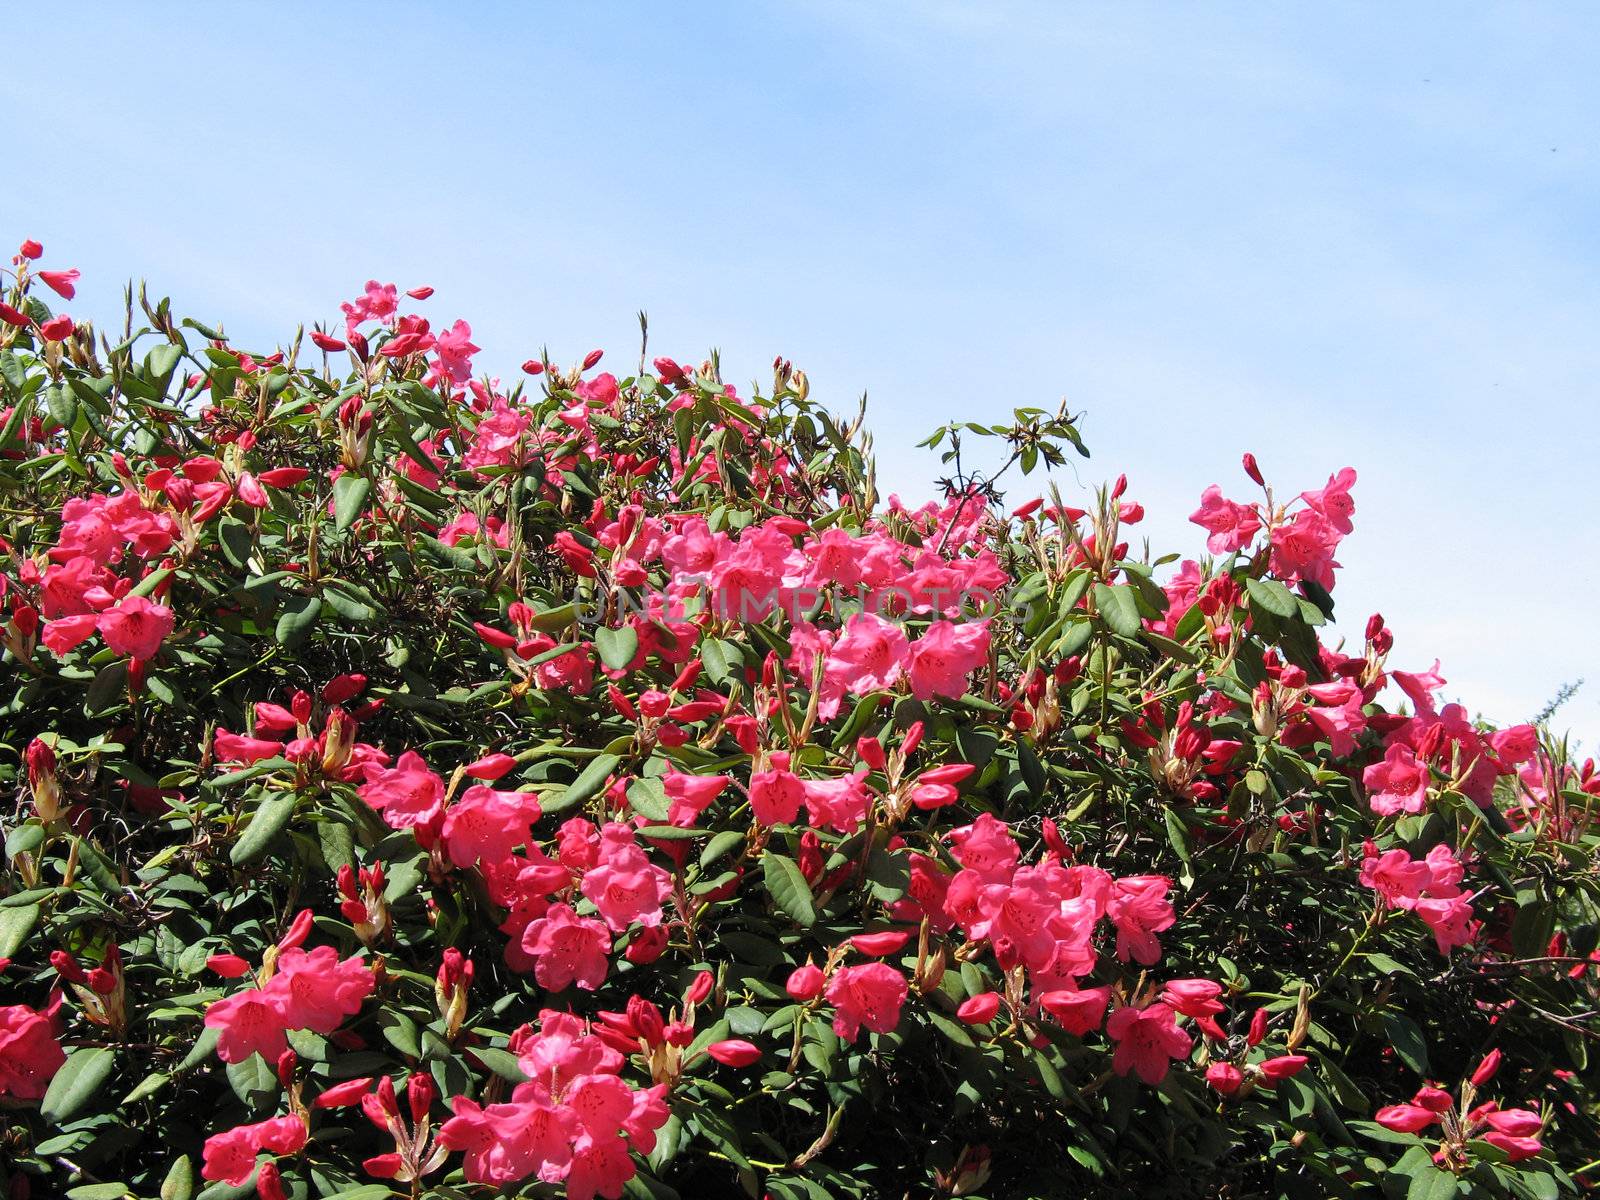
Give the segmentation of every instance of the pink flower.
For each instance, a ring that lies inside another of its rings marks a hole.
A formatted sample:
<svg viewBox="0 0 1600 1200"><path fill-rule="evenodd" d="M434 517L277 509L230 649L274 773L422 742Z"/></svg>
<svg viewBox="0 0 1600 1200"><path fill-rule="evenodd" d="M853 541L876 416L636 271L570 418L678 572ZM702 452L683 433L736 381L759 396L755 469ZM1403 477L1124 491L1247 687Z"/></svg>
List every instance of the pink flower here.
<svg viewBox="0 0 1600 1200"><path fill-rule="evenodd" d="M1266 1085L1270 1086L1278 1081L1298 1074L1310 1062L1307 1055L1288 1054L1268 1058L1256 1065Z"/></svg>
<svg viewBox="0 0 1600 1200"><path fill-rule="evenodd" d="M781 824L793 824L798 816L800 806L807 794L800 778L787 769L788 756L784 754L782 766L777 763L778 756L774 755L772 769L752 773L749 788L752 809L757 821L764 825Z"/></svg>
<svg viewBox="0 0 1600 1200"><path fill-rule="evenodd" d="M44 626L40 639L46 647L59 657L63 657L94 635L99 619L93 612L78 615L63 617L48 621Z"/></svg>
<svg viewBox="0 0 1600 1200"><path fill-rule="evenodd" d="M1530 1137L1540 1132L1543 1127L1543 1119L1539 1113L1528 1109L1499 1109L1484 1114L1484 1121L1496 1131L1516 1137Z"/></svg>
<svg viewBox="0 0 1600 1200"><path fill-rule="evenodd" d="M873 691L893 687L905 670L909 648L908 640L902 626L869 612L860 612L851 617L829 654L826 668L829 679L853 695L863 695Z"/></svg>
<svg viewBox="0 0 1600 1200"><path fill-rule="evenodd" d="M60 296L69 300L75 297L75 285L82 273L76 268L66 270L42 270L37 273L37 277Z"/></svg>
<svg viewBox="0 0 1600 1200"><path fill-rule="evenodd" d="M425 761L412 750L402 754L394 768L369 764L363 769L367 781L357 789L357 795L371 807L380 812L391 828L402 829L431 824L441 816L445 786L443 780L429 769Z"/></svg>
<svg viewBox="0 0 1600 1200"><path fill-rule="evenodd" d="M1213 554L1227 554L1247 547L1261 527L1261 521L1255 506L1236 503L1224 497L1219 486L1214 484L1207 487L1202 494L1200 507L1188 519L1208 530L1207 548Z"/></svg>
<svg viewBox="0 0 1600 1200"><path fill-rule="evenodd" d="M839 969L826 987L826 999L835 1006L834 1030L843 1039L854 1042L863 1026L875 1033L889 1033L898 1026L902 1006L908 995L907 981L900 972L880 961Z"/></svg>
<svg viewBox="0 0 1600 1200"><path fill-rule="evenodd" d="M1159 1000L1180 1014L1194 1018L1212 1017L1224 1011L1224 1006L1216 999L1222 992L1221 985L1213 981L1201 979L1181 979L1169 981L1164 987Z"/></svg>
<svg viewBox="0 0 1600 1200"><path fill-rule="evenodd" d="M444 818L442 833L451 861L456 867L469 867L481 862L494 863L509 859L518 845L526 844L531 839L531 825L539 819L541 810L536 798L530 793L498 791L486 784L476 784L466 790L458 801L451 805Z"/></svg>
<svg viewBox="0 0 1600 1200"><path fill-rule="evenodd" d="M1446 956L1453 947L1470 944L1476 937L1482 923L1473 919L1473 909L1467 896L1419 899L1413 910L1427 924L1434 935L1439 953Z"/></svg>
<svg viewBox="0 0 1600 1200"><path fill-rule="evenodd" d="M24 1005L0 1006L0 1094L24 1101L42 1099L52 1077L66 1060L56 1034L54 1008L36 1010Z"/></svg>
<svg viewBox="0 0 1600 1200"><path fill-rule="evenodd" d="M1085 989L1070 988L1050 991L1041 994L1038 999L1041 1008L1057 1020L1067 1032L1080 1037L1100 1027L1110 1000L1110 986Z"/></svg>
<svg viewBox="0 0 1600 1200"><path fill-rule="evenodd" d="M569 905L559 903L551 905L544 916L530 923L522 935L522 949L535 960L535 976L540 986L557 993L575 983L582 989L594 991L607 974L610 943L605 924L597 920L579 917Z"/></svg>
<svg viewBox="0 0 1600 1200"><path fill-rule="evenodd" d="M697 775L681 773L670 768L663 779L664 790L669 800L668 823L681 828L693 828L704 810L724 791L731 781L730 777L723 775Z"/></svg>
<svg viewBox="0 0 1600 1200"><path fill-rule="evenodd" d="M1401 812L1421 813L1425 808L1431 777L1429 770L1403 742L1390 743L1383 760L1365 767L1362 778L1372 811L1384 816L1393 816Z"/></svg>
<svg viewBox="0 0 1600 1200"><path fill-rule="evenodd" d="M271 1064L287 1049L286 1027L279 995L263 989L252 988L216 1001L209 1006L204 1017L204 1026L219 1030L217 1046L218 1056L226 1063L242 1062L258 1052Z"/></svg>
<svg viewBox="0 0 1600 1200"><path fill-rule="evenodd" d="M1006 823L988 813L981 813L972 823L954 830L947 836L953 845L952 856L966 869L974 872L985 882L1003 882L1010 879L1020 858L1020 850Z"/></svg>
<svg viewBox="0 0 1600 1200"><path fill-rule="evenodd" d="M671 895L672 881L667 872L651 864L628 826L613 822L601 830L600 863L583 874L581 893L593 903L610 930L622 933L636 923L648 927L658 926L662 920L662 904Z"/></svg>
<svg viewBox="0 0 1600 1200"><path fill-rule="evenodd" d="M346 1017L356 1013L375 985L370 971L358 956L340 961L334 948L323 946L309 952L294 946L279 953L276 972L263 987L248 989L214 1002L206 1011L204 1025L219 1030L218 1055L225 1063L241 1062L258 1052L271 1064L287 1049L286 1030L305 1028L324 1035L334 1032Z"/></svg>
<svg viewBox="0 0 1600 1200"><path fill-rule="evenodd" d="M1272 552L1270 566L1273 573L1286 583L1302 579L1309 580L1330 591L1334 585L1334 568L1340 565L1332 559L1341 536L1331 523L1314 509L1300 510L1292 522L1278 526L1271 534Z"/></svg>
<svg viewBox="0 0 1600 1200"><path fill-rule="evenodd" d="M1339 534L1350 534L1354 528L1351 518L1355 510L1355 504L1349 493L1356 481L1357 475L1353 468L1346 467L1330 477L1326 486L1321 490L1304 492L1301 496L1313 510L1323 517Z"/></svg>
<svg viewBox="0 0 1600 1200"><path fill-rule="evenodd" d="M1308 717L1328 743L1333 754L1341 758L1353 752L1356 746L1355 738L1366 728L1366 718L1362 710L1361 697L1359 692L1351 695L1338 707L1314 706L1307 710Z"/></svg>
<svg viewBox="0 0 1600 1200"><path fill-rule="evenodd" d="M965 694L967 675L988 661L989 633L986 621L976 621L959 624L941 620L933 623L911 647L909 672L912 693L917 699L926 700L935 696L960 697Z"/></svg>
<svg viewBox="0 0 1600 1200"><path fill-rule="evenodd" d="M1112 1013L1106 1024L1107 1035L1117 1043L1112 1065L1117 1075L1127 1075L1131 1069L1145 1084L1157 1085L1165 1078L1172 1060L1186 1059L1193 1046L1192 1038L1177 1027L1173 1010L1158 1001L1141 1010L1127 1005Z"/></svg>
<svg viewBox="0 0 1600 1200"><path fill-rule="evenodd" d="M106 643L115 653L143 661L154 657L162 642L173 630L175 618L171 608L151 602L146 597L129 595L117 606L100 614L97 626Z"/></svg>
<svg viewBox="0 0 1600 1200"><path fill-rule="evenodd" d="M471 357L481 349L471 342L471 328L464 320L457 320L451 328L439 332L434 346L441 372L456 384L465 383L471 376Z"/></svg>
<svg viewBox="0 0 1600 1200"><path fill-rule="evenodd" d="M1148 966L1157 963L1161 949L1154 934L1170 928L1175 923L1175 912L1167 896L1171 881L1163 876L1132 876L1115 880L1112 897L1107 901L1106 914L1117 930L1116 957L1125 963L1131 957L1140 964Z"/></svg>
<svg viewBox="0 0 1600 1200"><path fill-rule="evenodd" d="M806 806L815 824L846 833L853 833L864 820L873 795L864 784L864 772L827 780L802 780Z"/></svg>
<svg viewBox="0 0 1600 1200"><path fill-rule="evenodd" d="M247 1181L255 1167L257 1153L264 1151L277 1155L297 1154L307 1143L308 1129L299 1116L283 1116L251 1125L239 1126L207 1138L203 1150L202 1178L238 1187Z"/></svg>
<svg viewBox="0 0 1600 1200"><path fill-rule="evenodd" d="M1226 1062L1213 1062L1205 1072L1206 1083L1222 1096L1226 1097L1235 1094L1243 1084L1243 1074L1237 1066Z"/></svg>
<svg viewBox="0 0 1600 1200"><path fill-rule="evenodd" d="M264 989L277 1004L287 1028L306 1029L325 1035L332 1033L346 1017L355 1015L375 986L372 974L361 958L354 956L341 961L334 947L320 946L309 952L299 948L283 950L277 960L276 973Z"/></svg>
<svg viewBox="0 0 1600 1200"><path fill-rule="evenodd" d="M483 1106L462 1095L451 1100L455 1115L442 1124L437 1135L440 1146L465 1152L464 1168L468 1181L499 1186L516 1182L536 1172L553 1180L562 1178L570 1167L577 1117L568 1107L557 1108L533 1095L515 1099L523 1090L519 1086L512 1102Z"/></svg>

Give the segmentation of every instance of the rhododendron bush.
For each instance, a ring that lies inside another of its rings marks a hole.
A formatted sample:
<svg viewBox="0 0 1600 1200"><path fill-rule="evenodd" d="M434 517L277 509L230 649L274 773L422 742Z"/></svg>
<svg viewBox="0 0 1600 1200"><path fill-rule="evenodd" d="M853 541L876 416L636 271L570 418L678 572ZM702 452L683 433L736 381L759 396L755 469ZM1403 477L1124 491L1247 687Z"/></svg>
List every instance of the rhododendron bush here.
<svg viewBox="0 0 1600 1200"><path fill-rule="evenodd" d="M1058 491L1040 473L1083 449L1067 413L1018 408L1005 426L950 425L929 438L951 475L921 508L877 496L863 422L830 416L785 361L757 388L724 383L717 362L530 359L514 382L483 375L467 322L441 319L427 289L370 283L334 319L276 349L242 345L143 296L105 330L69 314L77 277L23 244L0 304L0 771L7 784L0 939L0 1171L9 1197L764 1196L1561 1196L1597 1178L1597 773L1541 727L1489 728L1447 697L1439 665L1376 615L1347 639L1331 626L1340 542L1357 527L1357 473L1306 455L1281 485L1250 458L1198 498L1190 558L1143 549L1136 486ZM973 442L999 447L1000 470L972 470Z"/></svg>

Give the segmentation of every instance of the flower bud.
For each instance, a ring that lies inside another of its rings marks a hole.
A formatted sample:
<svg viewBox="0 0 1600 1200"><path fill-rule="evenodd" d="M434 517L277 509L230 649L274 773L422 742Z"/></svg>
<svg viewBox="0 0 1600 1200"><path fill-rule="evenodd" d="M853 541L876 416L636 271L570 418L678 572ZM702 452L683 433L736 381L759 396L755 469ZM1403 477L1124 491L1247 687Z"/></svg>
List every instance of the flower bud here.
<svg viewBox="0 0 1600 1200"><path fill-rule="evenodd" d="M269 1160L262 1163L257 1172L256 1179L256 1193L260 1200L287 1200L279 1169L274 1161Z"/></svg>
<svg viewBox="0 0 1600 1200"><path fill-rule="evenodd" d="M420 1123L427 1115L437 1095L437 1090L433 1080L428 1074L419 1071L412 1074L407 1083L407 1100L413 1123Z"/></svg>
<svg viewBox="0 0 1600 1200"><path fill-rule="evenodd" d="M697 1005L703 1002L711 995L715 981L710 971L701 971L692 982L685 994L685 1001L690 1004Z"/></svg>
<svg viewBox="0 0 1600 1200"><path fill-rule="evenodd" d="M972 996L957 1008L957 1017L969 1025L980 1025L989 1023L995 1016L1000 1006L1001 998L996 992L988 991Z"/></svg>
<svg viewBox="0 0 1600 1200"><path fill-rule="evenodd" d="M748 1067L761 1059L762 1053L759 1047L748 1041L737 1039L731 1039L713 1043L707 1047L707 1053L718 1062L731 1067Z"/></svg>
<svg viewBox="0 0 1600 1200"><path fill-rule="evenodd" d="M1502 1052L1498 1049L1493 1049L1483 1058L1474 1071L1471 1077L1472 1084L1476 1087L1482 1087L1490 1081L1498 1071L1502 1061Z"/></svg>
<svg viewBox="0 0 1600 1200"><path fill-rule="evenodd" d="M786 984L786 992L794 999L801 1002L813 1000L821 994L825 984L825 977L823 971L813 964L807 963L795 969L790 975Z"/></svg>
<svg viewBox="0 0 1600 1200"><path fill-rule="evenodd" d="M1233 1096L1243 1084L1243 1074L1237 1066L1226 1062L1214 1062L1207 1069L1205 1075L1206 1084L1224 1097Z"/></svg>

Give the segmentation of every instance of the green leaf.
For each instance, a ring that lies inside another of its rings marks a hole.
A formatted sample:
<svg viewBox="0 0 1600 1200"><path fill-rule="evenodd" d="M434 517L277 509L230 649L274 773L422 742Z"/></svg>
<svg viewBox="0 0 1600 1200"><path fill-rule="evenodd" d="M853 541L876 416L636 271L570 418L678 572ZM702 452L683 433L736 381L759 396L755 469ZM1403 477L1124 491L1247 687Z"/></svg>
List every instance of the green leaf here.
<svg viewBox="0 0 1600 1200"><path fill-rule="evenodd" d="M193 1161L186 1155L180 1155L172 1164L167 1173L160 1192L160 1200L191 1200L195 1186L195 1175Z"/></svg>
<svg viewBox="0 0 1600 1200"><path fill-rule="evenodd" d="M279 643L288 648L296 647L314 626L322 610L322 599L317 596L305 597L299 607L285 610L276 624L275 635Z"/></svg>
<svg viewBox="0 0 1600 1200"><path fill-rule="evenodd" d="M102 1088L115 1066L115 1055L112 1049L103 1046L77 1049L69 1055L52 1080L41 1102L40 1115L52 1125L59 1125L80 1111Z"/></svg>
<svg viewBox="0 0 1600 1200"><path fill-rule="evenodd" d="M809 927L815 922L816 914L810 888L797 864L791 858L769 851L762 855L764 884L775 903L800 926Z"/></svg>
<svg viewBox="0 0 1600 1200"><path fill-rule="evenodd" d="M297 796L291 792L271 795L259 805L243 835L234 846L229 860L236 865L245 865L260 857L289 822L296 807Z"/></svg>
<svg viewBox="0 0 1600 1200"><path fill-rule="evenodd" d="M1454 1174L1441 1170L1430 1163L1418 1168L1411 1176L1411 1181L1406 1194L1406 1200L1446 1200L1457 1195L1459 1182Z"/></svg>
<svg viewBox="0 0 1600 1200"><path fill-rule="evenodd" d="M1163 812L1169 842L1181 860L1188 862L1190 858L1189 833L1178 813L1169 806Z"/></svg>
<svg viewBox="0 0 1600 1200"><path fill-rule="evenodd" d="M1385 1012L1381 1018L1388 1040L1403 1062L1419 1075L1425 1076L1429 1073L1427 1046L1421 1030L1416 1023L1399 1013Z"/></svg>
<svg viewBox="0 0 1600 1200"><path fill-rule="evenodd" d="M333 489L335 524L337 531L342 532L348 530L364 509L371 491L370 481L364 476L351 472L346 472L335 481Z"/></svg>
<svg viewBox="0 0 1600 1200"><path fill-rule="evenodd" d="M16 955L25 944L41 914L41 904L35 903L10 907L0 908L0 958L10 958Z"/></svg>
<svg viewBox="0 0 1600 1200"><path fill-rule="evenodd" d="M540 802L544 814L558 813L585 802L600 791L608 777L621 761L620 755L607 753L596 756L573 781L560 796L548 802Z"/></svg>
<svg viewBox="0 0 1600 1200"><path fill-rule="evenodd" d="M82 1185L68 1189L65 1194L66 1200L118 1200L134 1195L126 1185L119 1182L103 1182Z"/></svg>
<svg viewBox="0 0 1600 1200"><path fill-rule="evenodd" d="M254 1108L264 1099L277 1093L279 1086L274 1069L260 1053L253 1053L241 1062L227 1064L225 1073L234 1092L243 1103Z"/></svg>
<svg viewBox="0 0 1600 1200"><path fill-rule="evenodd" d="M1262 580L1246 577L1245 586L1253 607L1260 608L1285 619L1291 619L1299 616L1299 603L1284 585L1275 580Z"/></svg>
<svg viewBox="0 0 1600 1200"><path fill-rule="evenodd" d="M604 665L611 670L626 670L633 661L638 651L638 632L632 625L616 628L600 628L595 631L594 643Z"/></svg>
<svg viewBox="0 0 1600 1200"><path fill-rule="evenodd" d="M1132 588L1125 584L1109 585L1097 582L1092 589L1097 610L1108 627L1118 634L1129 637L1136 636L1142 627L1135 594Z"/></svg>

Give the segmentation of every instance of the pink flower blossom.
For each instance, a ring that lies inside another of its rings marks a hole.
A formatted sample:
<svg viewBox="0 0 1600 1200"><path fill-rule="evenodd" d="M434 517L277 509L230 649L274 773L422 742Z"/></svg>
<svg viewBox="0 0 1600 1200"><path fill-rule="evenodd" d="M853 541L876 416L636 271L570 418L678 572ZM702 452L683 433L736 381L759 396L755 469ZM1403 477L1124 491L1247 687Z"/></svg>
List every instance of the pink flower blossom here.
<svg viewBox="0 0 1600 1200"><path fill-rule="evenodd" d="M54 1006L38 1011L25 1005L0 1006L0 1094L25 1102L41 1099L55 1073L65 1063L65 1054L58 1040Z"/></svg>
<svg viewBox="0 0 1600 1200"><path fill-rule="evenodd" d="M469 867L481 862L494 863L510 858L516 847L527 843L531 837L531 825L539 819L541 810L537 800L531 793L499 791L486 784L477 784L468 788L446 813L441 831L451 862L458 867Z"/></svg>
<svg viewBox="0 0 1600 1200"><path fill-rule="evenodd" d="M402 754L393 768L369 764L364 770L366 782L357 789L357 795L372 808L378 811L392 828L402 829L431 824L443 815L444 781L429 769L425 761L412 750Z"/></svg>
<svg viewBox="0 0 1600 1200"><path fill-rule="evenodd" d="M574 984L585 990L595 991L607 974L610 940L605 925L597 920L579 917L568 904L552 904L544 916L530 923L522 935L521 947L535 962L535 977L541 986L552 992L559 992Z"/></svg>
<svg viewBox="0 0 1600 1200"><path fill-rule="evenodd" d="M889 1033L898 1026L902 1006L908 995L907 981L900 972L882 962L872 962L861 965L841 968L836 972L826 988L826 998L835 1008L833 1027L838 1035L848 1041L855 1041L862 1027L877 1033Z"/></svg>
<svg viewBox="0 0 1600 1200"><path fill-rule="evenodd" d="M1106 1033L1116 1044L1111 1067L1118 1075L1127 1075L1131 1069L1144 1083L1155 1086L1165 1078L1172 1060L1186 1059L1193 1046L1193 1039L1177 1027L1173 1010L1158 1001L1143 1009L1125 1006L1112 1013L1106 1024Z"/></svg>
<svg viewBox="0 0 1600 1200"><path fill-rule="evenodd" d="M1156 964L1160 955L1160 946L1154 935L1171 927L1175 921L1175 912L1167 896L1171 883L1165 876L1132 876L1116 879L1111 898L1107 901L1106 914L1117 930L1116 957L1122 961L1134 960L1145 966Z"/></svg>
<svg viewBox="0 0 1600 1200"><path fill-rule="evenodd" d="M236 1186L242 1185L249 1179L255 1167L257 1154L264 1151L277 1155L297 1154L307 1143L308 1129L299 1116L283 1116L250 1125L239 1126L211 1136L207 1139L203 1148L202 1178Z"/></svg>
<svg viewBox="0 0 1600 1200"><path fill-rule="evenodd" d="M869 612L859 612L851 617L829 653L826 670L829 679L853 695L863 695L876 690L892 688L905 671L910 645L902 626Z"/></svg>
<svg viewBox="0 0 1600 1200"><path fill-rule="evenodd" d="M1358 477L1354 469L1347 467L1330 477L1326 486L1318 491L1303 492L1300 497L1340 534L1350 534L1354 528L1351 518L1355 510L1355 502L1349 494Z"/></svg>
<svg viewBox="0 0 1600 1200"><path fill-rule="evenodd" d="M934 622L911 647L909 673L913 696L926 701L934 696L959 697L965 694L968 675L988 661L990 637L986 621L975 621L958 624L943 620Z"/></svg>
<svg viewBox="0 0 1600 1200"><path fill-rule="evenodd" d="M1401 812L1416 814L1424 810L1432 777L1426 765L1419 761L1409 746L1397 741L1390 744L1383 760L1365 767L1362 779L1372 811L1384 816L1394 816Z"/></svg>
<svg viewBox="0 0 1600 1200"><path fill-rule="evenodd" d="M1191 522L1200 525L1208 531L1207 548L1213 554L1227 554L1247 547L1261 527L1261 521L1255 506L1236 503L1225 498L1219 486L1214 484L1207 487L1202 494L1200 507L1188 518Z"/></svg>
<svg viewBox="0 0 1600 1200"><path fill-rule="evenodd" d="M667 872L650 863L644 851L638 844L631 827L613 822L602 829L599 863L584 874L581 886L582 894L593 903L610 930L621 933L635 924L651 927L659 925L663 919L662 905L671 894L672 882Z"/></svg>
<svg viewBox="0 0 1600 1200"><path fill-rule="evenodd" d="M97 626L106 643L115 653L142 661L153 658L163 641L173 631L175 620L172 609L139 596L129 595L117 606L100 614Z"/></svg>
<svg viewBox="0 0 1600 1200"><path fill-rule="evenodd" d="M778 755L774 755L771 769L752 772L749 788L751 804L756 820L765 825L794 823L806 794L802 780L787 769L788 755L782 755L782 764L777 763Z"/></svg>

